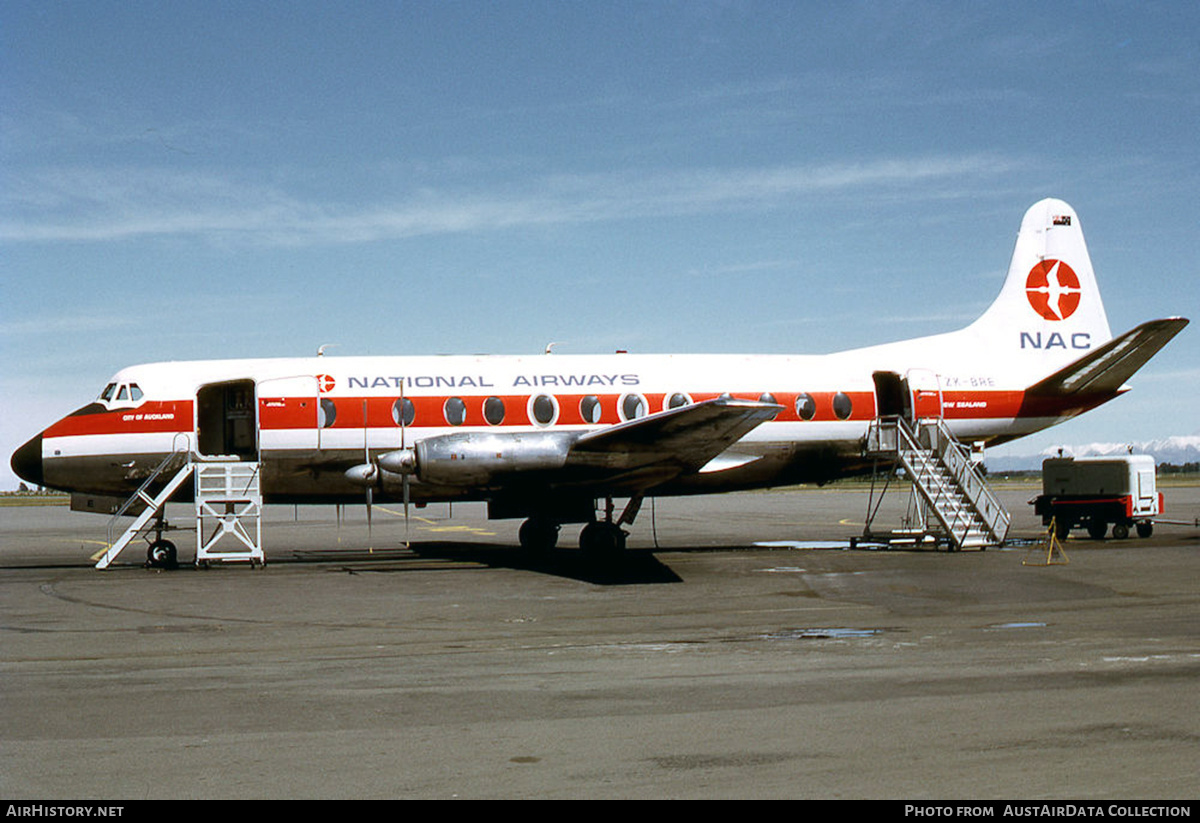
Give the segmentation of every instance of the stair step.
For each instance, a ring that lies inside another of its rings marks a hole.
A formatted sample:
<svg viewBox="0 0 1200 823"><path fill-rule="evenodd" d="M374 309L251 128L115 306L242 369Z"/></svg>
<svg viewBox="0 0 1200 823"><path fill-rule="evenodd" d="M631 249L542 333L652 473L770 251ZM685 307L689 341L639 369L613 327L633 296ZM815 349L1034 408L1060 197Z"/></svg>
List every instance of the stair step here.
<svg viewBox="0 0 1200 823"><path fill-rule="evenodd" d="M966 453L941 418L919 421L916 432L905 420L897 419L877 419L868 438L868 451L878 454L893 454L953 542L960 546L975 546L1001 542L1008 528L1009 517L991 493L982 477L976 472ZM996 516L993 522L983 510ZM927 441L931 446L925 447L921 441Z"/></svg>

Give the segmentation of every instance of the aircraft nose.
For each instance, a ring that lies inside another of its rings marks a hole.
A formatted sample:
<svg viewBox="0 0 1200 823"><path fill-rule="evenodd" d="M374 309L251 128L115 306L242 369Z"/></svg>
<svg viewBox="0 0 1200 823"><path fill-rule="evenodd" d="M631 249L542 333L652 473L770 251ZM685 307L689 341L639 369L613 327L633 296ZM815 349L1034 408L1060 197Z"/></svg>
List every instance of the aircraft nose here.
<svg viewBox="0 0 1200 823"><path fill-rule="evenodd" d="M42 434L39 433L19 448L12 456L10 463L13 470L21 479L39 486L44 485L42 454Z"/></svg>

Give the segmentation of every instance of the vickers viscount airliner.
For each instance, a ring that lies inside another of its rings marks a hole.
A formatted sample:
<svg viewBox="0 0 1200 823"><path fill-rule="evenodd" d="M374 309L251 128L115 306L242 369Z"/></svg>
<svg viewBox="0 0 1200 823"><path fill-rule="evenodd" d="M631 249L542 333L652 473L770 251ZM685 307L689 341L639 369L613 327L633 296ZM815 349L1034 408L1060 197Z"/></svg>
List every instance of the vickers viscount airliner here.
<svg viewBox="0 0 1200 823"><path fill-rule="evenodd" d="M980 318L962 330L826 355L579 355L388 357L325 357L152 363L124 368L108 381L96 400L45 429L13 454L12 468L31 483L83 494L128 497L163 460L233 459L259 463L264 501L301 504L376 501L485 501L491 518L525 518L519 538L530 549L554 546L561 524L584 523L580 545L592 549L617 548L645 497L719 492L830 480L871 470L866 444L871 425L880 418L940 418L958 440L980 448L1022 437L1094 408L1128 390L1125 381L1189 322L1177 316L1148 322L1113 338L1077 215L1065 202L1049 199L1033 205L1023 218L1005 283L995 301ZM613 498L630 500L618 517Z"/></svg>

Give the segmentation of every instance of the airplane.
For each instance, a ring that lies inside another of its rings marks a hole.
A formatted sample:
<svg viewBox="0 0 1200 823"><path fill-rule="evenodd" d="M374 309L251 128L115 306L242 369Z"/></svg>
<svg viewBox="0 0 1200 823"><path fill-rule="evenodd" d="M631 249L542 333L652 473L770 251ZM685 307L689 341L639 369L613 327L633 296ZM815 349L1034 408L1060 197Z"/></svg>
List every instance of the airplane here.
<svg viewBox="0 0 1200 823"><path fill-rule="evenodd" d="M582 523L580 548L600 555L619 551L644 499L829 481L873 470L863 443L874 420L889 415L915 420L939 416L957 439L981 449L1031 434L1097 407L1129 390L1124 382L1189 323L1182 317L1153 320L1113 338L1077 214L1062 200L1044 199L1028 209L1022 221L1006 278L996 300L976 321L957 331L823 355L648 354L481 356L325 357L165 362L131 366L111 377L96 400L49 426L18 449L10 461L15 473L28 482L84 495L130 496L158 465L175 453L179 461L216 456L260 463L263 502L307 504L395 501L409 503L484 501L491 519L523 518L519 543L536 552L556 546L561 525ZM619 518L614 516L613 499L629 499Z"/></svg>

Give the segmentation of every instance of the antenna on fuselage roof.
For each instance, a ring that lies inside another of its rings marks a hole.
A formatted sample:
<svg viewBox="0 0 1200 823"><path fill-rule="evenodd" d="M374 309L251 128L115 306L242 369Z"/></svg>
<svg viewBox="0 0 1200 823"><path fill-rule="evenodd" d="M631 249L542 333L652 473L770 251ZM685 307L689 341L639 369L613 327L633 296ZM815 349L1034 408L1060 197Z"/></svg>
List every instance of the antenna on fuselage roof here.
<svg viewBox="0 0 1200 823"><path fill-rule="evenodd" d="M546 345L544 353L548 355L553 353L552 352L553 347L560 344L560 342L551 342Z"/></svg>
<svg viewBox="0 0 1200 823"><path fill-rule="evenodd" d="M317 354L318 358L324 356L326 348L335 347L340 344L323 344L318 347Z"/></svg>

